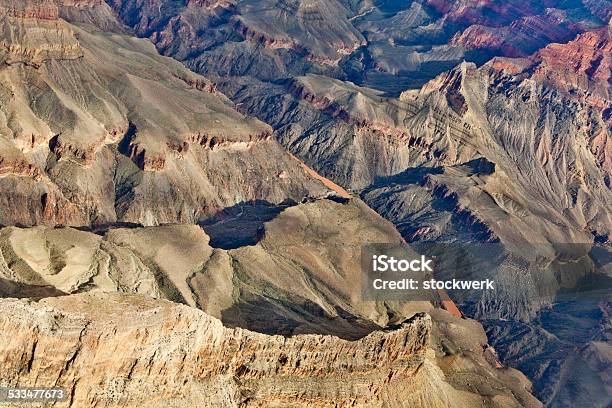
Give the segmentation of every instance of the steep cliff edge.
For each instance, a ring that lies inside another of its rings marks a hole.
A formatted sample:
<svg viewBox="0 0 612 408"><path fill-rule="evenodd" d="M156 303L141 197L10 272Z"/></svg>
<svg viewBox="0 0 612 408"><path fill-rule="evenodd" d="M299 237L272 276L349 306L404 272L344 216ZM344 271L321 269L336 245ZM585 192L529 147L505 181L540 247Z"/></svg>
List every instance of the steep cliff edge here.
<svg viewBox="0 0 612 408"><path fill-rule="evenodd" d="M169 302L152 300L141 296L97 293L45 299L37 303L6 299L0 300L0 307L4 312L0 320L1 385L40 386L51 385L65 388L69 394L68 400L54 405L74 407L100 405L114 407L245 406L300 406L319 407L338 406L469 407L487 406L498 407L539 406L518 378L507 388L498 380L512 374L507 370L498 371L479 364L475 368L481 372L464 381L462 386L448 384L458 380L450 375L454 370L461 377L460 363L436 355L435 334L430 316L417 315L393 330L373 332L360 340L350 342L331 336L304 335L291 337L268 336L241 329L227 329L217 320L199 311ZM479 344L467 341L466 356L480 348ZM468 362L469 358L457 356L455 360Z"/></svg>
<svg viewBox="0 0 612 408"><path fill-rule="evenodd" d="M472 320L459 318L434 306L440 299L416 302L368 302L361 298L360 254L364 244L387 242L397 244L403 242L395 228L356 199L344 203L322 200L291 206L263 224L254 243L229 250L211 246L209 236L196 225L174 225L139 228L112 228L102 235L68 228L5 228L0 231L0 296L24 299L0 301L3 316L13 316L0 324L3 335L13 339L0 345L3 385L58 385L70 391L70 407L95 404L128 407L143 403L147 406L275 406L465 406L541 406L529 393L530 384L518 371L498 366L481 325ZM236 215L217 218L203 227L216 239L230 233L235 241L250 220L243 218L254 208L241 207Z"/></svg>

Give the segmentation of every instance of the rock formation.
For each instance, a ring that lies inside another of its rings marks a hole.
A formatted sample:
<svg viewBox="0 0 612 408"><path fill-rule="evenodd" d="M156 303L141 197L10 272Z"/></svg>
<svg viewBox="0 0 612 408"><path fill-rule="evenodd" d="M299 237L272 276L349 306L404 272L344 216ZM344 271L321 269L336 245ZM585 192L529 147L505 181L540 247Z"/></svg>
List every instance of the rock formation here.
<svg viewBox="0 0 612 408"><path fill-rule="evenodd" d="M612 219L609 154L610 138L609 32L610 2L564 2L440 1L436 0L399 5L347 2L348 20L362 35L366 42L334 66L307 59L303 53L290 47L254 47L255 36L229 44L227 30L235 30L220 10L174 10L172 26L159 19L147 19L124 6L131 2L112 2L123 21L157 44L158 48L195 70L215 78L215 84L245 111L272 125L276 139L316 171L344 187L358 191L365 202L395 224L407 241L444 241L497 242L520 255L535 242L545 259L554 260L559 243L609 244ZM510 333L493 328L503 324L501 318L529 325L554 298L561 286L580 279L585 270L559 272L556 268L538 267L536 275L546 282L546 296L524 294L538 285L525 283L501 297L462 307L474 316L490 320L490 332L510 350L516 350L505 342ZM579 397L550 391L562 389L565 379L551 375L536 384L543 398L559 404ZM504 354L517 362L524 348ZM237 2L229 15L239 16L242 2ZM300 35L289 35L286 44L296 44ZM575 254L577 263L583 262L585 253ZM185 44L202 44L195 52ZM528 368L534 373L548 363ZM206 27L207 36L195 34ZM605 406L604 398L593 403ZM499 279L511 279L507 272ZM478 64L460 63L464 59Z"/></svg>
<svg viewBox="0 0 612 408"><path fill-rule="evenodd" d="M2 321L2 334L13 341L2 341L2 386L54 384L69 391L68 406L99 404L110 406L185 406L263 406L267 405L318 406L340 405L383 406L541 406L529 393L530 383L515 370L499 367L488 357L486 336L480 324L452 316L427 302L362 302L359 260L363 243L402 242L394 228L358 201L338 203L329 199L290 207L265 224L259 243L230 250L210 247L208 236L197 226L167 226L111 229L102 236L69 228L6 228L0 231L0 295L42 301L0 300L0 307L7 319ZM216 235L223 230L206 227ZM243 326L269 335L249 332ZM228 223L222 227L237 233Z"/></svg>
<svg viewBox="0 0 612 408"><path fill-rule="evenodd" d="M261 222L257 213L250 217L248 206L242 207L236 216L218 217L200 227L196 225L172 225L143 228L112 228L101 235L69 228L22 228L10 227L0 230L2 257L0 264L0 278L18 285L45 288L50 286L61 293L75 293L92 290L113 291L145 294L154 298L164 298L199 308L231 325L274 334L315 333L329 333L348 338L360 337L377 327L384 327L407 315L410 306L391 301L385 306L361 300L361 247L370 243L402 243L401 238L392 225L382 219L358 200L342 203L324 199L283 209L268 222ZM18 292L7 290L4 296L17 296Z"/></svg>
<svg viewBox="0 0 612 408"><path fill-rule="evenodd" d="M2 385L33 385L51 383L68 391L67 401L56 405L69 406L149 407L210 406L302 406L306 407L349 406L461 407L492 406L496 407L541 406L525 390L525 381L518 376L509 387L503 384L513 375L512 370L496 370L486 364L478 340L483 334L472 333L470 339L463 338L463 352L445 356L436 352L438 335L429 316L417 315L392 330L374 332L352 343L332 336L304 335L290 337L268 336L241 329L228 329L218 320L191 308L165 301L156 301L142 296L97 293L45 299L37 303L17 300L0 300L2 311L0 352ZM474 376L466 378L461 364L476 364ZM444 324L464 332L470 328L451 320Z"/></svg>
<svg viewBox="0 0 612 408"><path fill-rule="evenodd" d="M599 295L609 289L609 266L594 257L597 244L609 249L612 228L610 58L610 1L423 0L407 2L344 1L158 0L0 0L0 298L2 337L0 344L0 386L62 386L69 390L68 406L507 406L540 406L527 379L504 363L522 369L534 383L536 395L551 406L608 406L609 325L610 303ZM499 245L505 257L496 273L499 290L476 299L457 293L436 293L420 301L363 301L359 260L366 243L418 244L427 241ZM564 299L562 293L575 287L585 288L595 299Z"/></svg>
<svg viewBox="0 0 612 408"><path fill-rule="evenodd" d="M2 179L0 185L5 201L0 221L4 225L62 224L79 226L108 224L118 221L150 225L171 222L193 222L222 208L244 201L260 199L278 203L288 199L299 201L304 197L322 195L327 190L307 174L271 137L271 130L267 125L238 113L227 99L214 89L214 85L169 59L160 57L146 41L85 30L59 19L57 13L31 17L17 16L15 11L4 12L3 37L3 67L0 73L2 106L0 110ZM65 3L65 9L83 7L82 3ZM57 4L49 2L49 9L58 9ZM37 10L47 10L43 3Z"/></svg>

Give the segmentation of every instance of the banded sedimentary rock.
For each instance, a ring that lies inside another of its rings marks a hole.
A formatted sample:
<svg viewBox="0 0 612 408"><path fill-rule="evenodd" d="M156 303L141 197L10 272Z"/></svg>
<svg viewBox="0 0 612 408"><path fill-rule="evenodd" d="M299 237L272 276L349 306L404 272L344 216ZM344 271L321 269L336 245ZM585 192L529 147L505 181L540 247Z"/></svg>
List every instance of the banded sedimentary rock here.
<svg viewBox="0 0 612 408"><path fill-rule="evenodd" d="M514 394L499 386L498 380L489 378L492 387L481 395L473 389L457 389L448 384L435 356L431 318L425 315L417 315L392 330L374 332L356 341L345 341L332 336L304 335L291 337L269 336L240 329L227 329L217 320L199 311L169 302L152 300L141 296L97 293L45 299L37 303L6 299L0 300L0 307L4 312L0 318L0 373L2 386L54 386L64 388L68 394L67 400L56 406L161 407L196 406L209 407L303 406L314 407L342 406L463 407L492 406L497 407L540 406L516 383Z"/></svg>

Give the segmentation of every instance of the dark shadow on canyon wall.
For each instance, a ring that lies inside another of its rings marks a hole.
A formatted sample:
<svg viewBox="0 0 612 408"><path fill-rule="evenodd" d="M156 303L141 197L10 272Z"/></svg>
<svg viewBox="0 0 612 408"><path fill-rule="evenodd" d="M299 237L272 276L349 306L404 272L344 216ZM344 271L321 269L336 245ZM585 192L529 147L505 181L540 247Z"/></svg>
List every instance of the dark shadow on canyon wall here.
<svg viewBox="0 0 612 408"><path fill-rule="evenodd" d="M285 209L297 204L292 201L287 201L280 204L274 204L264 200L256 200L249 202L242 202L230 207L225 208L216 214L206 219L202 220L198 223L210 237L210 246L228 250L250 245L254 245L260 240L263 235L264 229L264 223L272 220Z"/></svg>
<svg viewBox="0 0 612 408"><path fill-rule="evenodd" d="M49 285L33 285L15 282L0 278L0 298L26 298L35 300L39 300L44 298L51 297L65 296L67 294Z"/></svg>

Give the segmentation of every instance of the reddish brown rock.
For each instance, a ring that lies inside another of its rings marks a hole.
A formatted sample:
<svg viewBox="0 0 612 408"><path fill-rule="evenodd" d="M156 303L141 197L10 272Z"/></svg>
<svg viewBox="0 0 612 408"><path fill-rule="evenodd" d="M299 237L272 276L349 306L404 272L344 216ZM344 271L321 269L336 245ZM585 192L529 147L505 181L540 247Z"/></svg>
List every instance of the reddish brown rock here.
<svg viewBox="0 0 612 408"><path fill-rule="evenodd" d="M610 39L611 28L605 28L586 32L579 35L573 40L563 44L551 44L529 57L521 59L497 58L490 63L492 68L510 75L528 76L540 83L546 84L570 98L584 105L592 107L600 113L602 122L607 124L607 128L591 121L586 121L580 128L589 135L588 143L599 164L608 172L612 172L612 137L609 132L612 127L612 96L611 92L612 86L612 43Z"/></svg>
<svg viewBox="0 0 612 408"><path fill-rule="evenodd" d="M536 62L535 77L549 83L562 90L570 92L580 90L588 101L602 109L610 108L612 80L611 72L612 64L612 43L610 39L610 28L605 28L580 34L576 39L566 44L552 44L537 53L533 58Z"/></svg>

